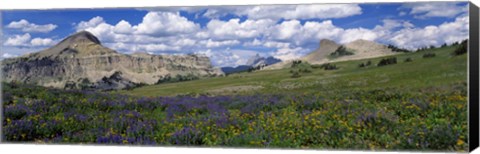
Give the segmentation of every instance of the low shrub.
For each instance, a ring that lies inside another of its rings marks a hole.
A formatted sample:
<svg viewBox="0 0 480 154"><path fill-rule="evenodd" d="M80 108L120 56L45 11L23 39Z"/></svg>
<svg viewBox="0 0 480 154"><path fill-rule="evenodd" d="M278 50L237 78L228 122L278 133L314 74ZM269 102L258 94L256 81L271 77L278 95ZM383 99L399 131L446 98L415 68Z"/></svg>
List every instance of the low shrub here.
<svg viewBox="0 0 480 154"><path fill-rule="evenodd" d="M409 57L405 59L405 62L412 62L413 61L412 58Z"/></svg>
<svg viewBox="0 0 480 154"><path fill-rule="evenodd" d="M364 67L366 66L364 65L366 64L362 63L357 66L361 68Z"/></svg>
<svg viewBox="0 0 480 154"><path fill-rule="evenodd" d="M292 63L291 67L293 68L296 67L302 63L302 61L300 60L294 60Z"/></svg>
<svg viewBox="0 0 480 154"><path fill-rule="evenodd" d="M294 71L291 76L291 78L297 78L301 77L300 73L298 71Z"/></svg>
<svg viewBox="0 0 480 154"><path fill-rule="evenodd" d="M423 53L423 58L431 58L436 56L435 53L425 53L424 55Z"/></svg>
<svg viewBox="0 0 480 154"><path fill-rule="evenodd" d="M299 69L299 72L304 73L309 73L313 72L309 69L305 68L306 69Z"/></svg>
<svg viewBox="0 0 480 154"><path fill-rule="evenodd" d="M174 77L169 76L171 75L167 75L162 78L159 79L156 84L169 83L179 82L186 81L197 80L201 78L198 76L196 76L192 74L182 75L178 74Z"/></svg>
<svg viewBox="0 0 480 154"><path fill-rule="evenodd" d="M335 70L339 68L336 66L336 65L328 63L324 63L326 64L323 64L319 67L322 68L325 70Z"/></svg>
<svg viewBox="0 0 480 154"><path fill-rule="evenodd" d="M360 68L370 66L371 65L371 61L367 61L366 63L362 63L358 65Z"/></svg>
<svg viewBox="0 0 480 154"><path fill-rule="evenodd" d="M383 66L387 65L396 64L397 62L397 58L395 57L390 57L392 58L381 59L379 63L378 62L377 66Z"/></svg>

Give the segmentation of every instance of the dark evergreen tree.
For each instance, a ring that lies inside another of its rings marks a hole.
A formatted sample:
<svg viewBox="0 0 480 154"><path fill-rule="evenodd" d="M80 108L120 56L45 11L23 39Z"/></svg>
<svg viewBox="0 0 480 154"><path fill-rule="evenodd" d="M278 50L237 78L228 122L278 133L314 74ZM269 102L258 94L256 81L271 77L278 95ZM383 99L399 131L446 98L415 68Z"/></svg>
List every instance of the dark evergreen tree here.
<svg viewBox="0 0 480 154"><path fill-rule="evenodd" d="M347 48L342 45L343 46L339 46L334 52L329 55L333 57L338 57L348 55L353 55L354 53L347 50Z"/></svg>
<svg viewBox="0 0 480 154"><path fill-rule="evenodd" d="M336 65L328 63L324 63L326 64L321 64L323 65L319 66L325 70L335 70L339 68L336 66Z"/></svg>
<svg viewBox="0 0 480 154"><path fill-rule="evenodd" d="M444 45L443 43L441 47L447 47L448 46L445 42Z"/></svg>
<svg viewBox="0 0 480 154"><path fill-rule="evenodd" d="M394 52L412 52L409 50L397 47L393 45L390 44L386 47L392 50Z"/></svg>
<svg viewBox="0 0 480 154"><path fill-rule="evenodd" d="M365 65L366 64L362 63L357 66L361 68L365 67Z"/></svg>
<svg viewBox="0 0 480 154"><path fill-rule="evenodd" d="M457 47L453 53L453 55L461 55L467 53L468 49L468 39L463 41L462 41L459 47Z"/></svg>

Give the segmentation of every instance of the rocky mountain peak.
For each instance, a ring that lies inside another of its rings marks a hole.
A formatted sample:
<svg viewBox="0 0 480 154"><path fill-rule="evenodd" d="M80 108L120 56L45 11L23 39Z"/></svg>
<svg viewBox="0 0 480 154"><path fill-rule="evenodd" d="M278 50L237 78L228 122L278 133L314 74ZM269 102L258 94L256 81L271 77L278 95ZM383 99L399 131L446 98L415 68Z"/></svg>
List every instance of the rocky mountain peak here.
<svg viewBox="0 0 480 154"><path fill-rule="evenodd" d="M357 40L349 42L350 43L348 43L344 45L355 44L379 44L377 43L376 42L363 39L357 39Z"/></svg>
<svg viewBox="0 0 480 154"><path fill-rule="evenodd" d="M310 62L317 62L322 60L326 57L332 52L336 50L340 45L333 41L328 39L322 39L320 42L319 46L316 50L301 58L301 60L304 60Z"/></svg>
<svg viewBox="0 0 480 154"><path fill-rule="evenodd" d="M324 45L328 45L337 44L335 41L328 39L321 39L320 42L320 46Z"/></svg>
<svg viewBox="0 0 480 154"><path fill-rule="evenodd" d="M362 39L359 39L343 45L347 48L353 49L358 53L369 53L374 52L385 53L389 53L393 52L384 45L376 42Z"/></svg>
<svg viewBox="0 0 480 154"><path fill-rule="evenodd" d="M91 33L87 31L81 31L67 37L60 42L54 46L28 56L27 58L32 59L37 59L47 57L69 58L76 57L95 56L113 54L117 54L117 52L111 49L105 47L101 45L101 43L98 38Z"/></svg>
<svg viewBox="0 0 480 154"><path fill-rule="evenodd" d="M279 62L282 60L273 57L271 56L266 58L261 56L257 53L257 54L249 59L246 64L248 66L254 66L252 67L262 66L271 65Z"/></svg>
<svg viewBox="0 0 480 154"><path fill-rule="evenodd" d="M320 42L319 47L305 56L297 60L305 61L311 64L322 64L334 62L354 60L372 58L385 56L397 54L390 49L385 45L376 42L363 39L358 39L348 43L344 44L338 44L332 40L326 39L322 39ZM276 69L290 67L291 65L291 61L285 61L287 62L280 63L276 65L271 66L265 69ZM339 47L343 47L347 50L353 54L348 54L335 57L332 57L332 53L337 52Z"/></svg>
<svg viewBox="0 0 480 154"><path fill-rule="evenodd" d="M360 59L371 58L389 55L396 54L393 52L384 45L376 42L363 39L358 39L345 44L338 44L331 40L326 39L322 39L320 42L319 48L312 52L306 56L301 58L301 60L304 60L314 64L318 64L330 62L343 61ZM329 57L332 53L337 51L337 50L341 45L354 54L341 56L335 58Z"/></svg>
<svg viewBox="0 0 480 154"><path fill-rule="evenodd" d="M259 59L263 58L257 53L255 56L250 57L247 61L246 65L250 65L250 66L255 64L255 63L259 61Z"/></svg>
<svg viewBox="0 0 480 154"><path fill-rule="evenodd" d="M98 38L91 33L87 31L80 31L66 38L62 41L61 40L60 44L65 43L70 44L80 42L92 42L96 44L101 44L101 43Z"/></svg>
<svg viewBox="0 0 480 154"><path fill-rule="evenodd" d="M223 72L218 68L213 67L209 58L195 55L162 55L134 54L130 55L119 53L107 47L101 45L99 39L89 32L81 31L65 38L61 42L54 46L44 50L23 56L2 61L2 71L4 75L3 81L9 82L16 81L24 83L33 84L49 87L63 88L107 90L128 88L140 84L154 84L166 76L185 75L193 75L199 77L207 77L223 75Z"/></svg>

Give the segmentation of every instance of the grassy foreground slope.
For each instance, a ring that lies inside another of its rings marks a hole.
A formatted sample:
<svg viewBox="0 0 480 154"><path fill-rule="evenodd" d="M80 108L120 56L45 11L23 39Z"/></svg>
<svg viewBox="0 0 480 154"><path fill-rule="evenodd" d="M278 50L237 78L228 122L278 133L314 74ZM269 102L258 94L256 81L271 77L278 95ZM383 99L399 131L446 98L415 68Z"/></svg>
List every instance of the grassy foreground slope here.
<svg viewBox="0 0 480 154"><path fill-rule="evenodd" d="M450 46L448 47L433 49L415 53L407 53L387 57L397 57L397 64L383 66L377 67L378 62L385 57L333 63L340 69L335 70L311 69L312 73L302 73L300 78L291 78L290 68L278 70L268 70L249 73L243 73L235 74L225 77L205 79L178 83L171 83L147 86L128 91L123 91L119 93L141 96L167 96L189 94L221 94L239 93L243 94L254 93L266 93L299 92L303 93L307 92L325 92L349 90L365 90L383 88L399 88L407 90L413 88L422 88L434 86L450 85L455 83L466 82L467 76L467 55L454 56L450 55L457 46ZM359 68L358 65L371 60L372 65L364 68ZM430 58L423 58L424 53L433 53L437 56ZM403 61L409 57L414 61L408 62Z"/></svg>
<svg viewBox="0 0 480 154"><path fill-rule="evenodd" d="M3 111L2 132L4 142L17 142L89 144L120 144L139 145L233 147L279 148L385 150L466 151L468 147L466 65L467 61L466 55L452 56L453 47L396 56L399 63L380 67L374 66L381 58L371 59L372 65L361 69L357 65L369 60L334 63L340 69L327 71L319 68L311 68L311 73L301 73L301 77L293 78L289 69L238 74L226 77L142 87L131 91L119 91L128 95L88 91L54 89L36 86L7 83L2 85ZM208 93L216 96L185 96L165 97L161 95L180 95L190 93ZM423 59L423 53L436 53L435 57ZM413 62L403 62L408 57L412 58ZM241 95L224 95L236 93Z"/></svg>

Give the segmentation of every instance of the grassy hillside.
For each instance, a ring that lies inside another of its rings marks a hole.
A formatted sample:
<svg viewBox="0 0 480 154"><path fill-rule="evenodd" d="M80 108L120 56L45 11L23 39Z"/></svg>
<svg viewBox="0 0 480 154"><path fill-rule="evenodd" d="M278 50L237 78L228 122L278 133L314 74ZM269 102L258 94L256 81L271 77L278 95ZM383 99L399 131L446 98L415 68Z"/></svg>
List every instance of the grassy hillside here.
<svg viewBox="0 0 480 154"><path fill-rule="evenodd" d="M378 62L385 57L334 63L340 69L336 70L310 69L312 73L301 73L301 77L297 78L291 78L290 68L278 70L269 70L247 73L234 74L226 77L214 78L193 81L146 86L129 91L122 91L118 93L142 96L167 96L189 94L226 94L237 93L246 94L253 93L310 92L321 92L350 90L352 89L363 90L393 87L407 89L446 85L462 82L466 82L467 76L467 58L466 54L458 56L451 55L456 46L428 50L416 53L408 53L391 56L397 58L397 64L377 67ZM371 60L372 65L364 68L359 68L358 65ZM424 53L433 53L437 56L430 58L423 58ZM404 62L408 58L412 58L412 62Z"/></svg>
<svg viewBox="0 0 480 154"><path fill-rule="evenodd" d="M386 57L366 60L335 63L337 70L325 70L318 66L312 66L303 63L294 68L238 74L225 77L156 85L143 87L129 91L121 91L110 93L74 90L64 90L11 83L3 84L3 141L10 142L60 143L154 145L171 146L216 146L270 148L291 148L381 150L467 151L468 147L466 66L467 55L451 56L454 46L415 53L396 55L398 63L379 67L373 66ZM372 65L359 68L360 63L365 63L370 60ZM302 70L298 76L292 79L293 72L299 71L299 66ZM427 53L435 53L434 57L422 58ZM207 94L210 96L189 96L192 94ZM166 97L162 96L190 94L189 95ZM412 58L412 62L403 62L408 58Z"/></svg>

